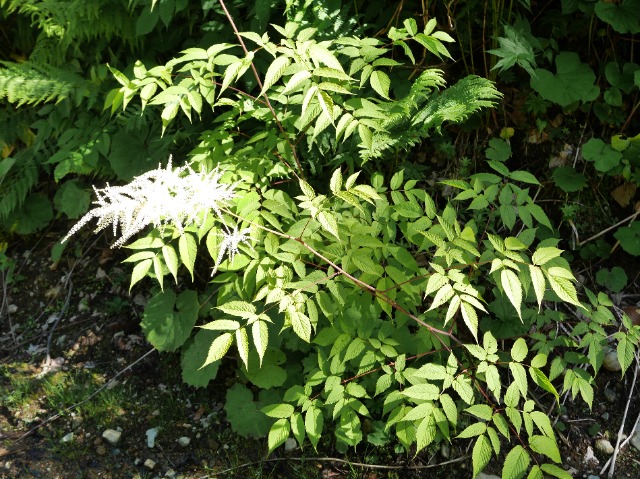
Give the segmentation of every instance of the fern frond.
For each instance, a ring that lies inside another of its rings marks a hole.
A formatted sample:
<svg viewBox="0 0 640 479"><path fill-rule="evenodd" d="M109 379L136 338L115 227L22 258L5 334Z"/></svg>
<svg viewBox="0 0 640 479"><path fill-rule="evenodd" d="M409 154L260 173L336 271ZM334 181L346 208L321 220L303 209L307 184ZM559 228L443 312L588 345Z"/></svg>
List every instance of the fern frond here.
<svg viewBox="0 0 640 479"><path fill-rule="evenodd" d="M384 151L391 149L396 150L409 148L434 131L439 132L445 122L456 123L466 120L469 116L485 107L492 107L501 95L490 80L472 75L466 77L450 87L434 92L434 89L444 86L444 81L437 70L430 73L425 72L413 85L408 95L394 104L382 129L374 133L373 141L374 149L361 151L362 160L380 157Z"/></svg>
<svg viewBox="0 0 640 479"><path fill-rule="evenodd" d="M9 62L0 62L3 68L0 68L0 99L6 99L17 106L28 105L50 102L58 102L73 95L76 102L84 96L89 96L94 88L91 83L73 72L49 66L40 65L30 62L17 63Z"/></svg>
<svg viewBox="0 0 640 479"><path fill-rule="evenodd" d="M16 155L14 164L0 179L0 219L5 219L22 205L28 194L37 183L38 179L38 168L35 160L30 154Z"/></svg>

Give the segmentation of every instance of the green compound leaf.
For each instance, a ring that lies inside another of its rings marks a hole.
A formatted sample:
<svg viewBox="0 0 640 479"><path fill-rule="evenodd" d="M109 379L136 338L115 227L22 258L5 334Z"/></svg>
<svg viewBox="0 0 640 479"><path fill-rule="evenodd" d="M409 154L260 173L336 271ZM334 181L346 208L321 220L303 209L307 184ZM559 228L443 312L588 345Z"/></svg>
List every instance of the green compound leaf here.
<svg viewBox="0 0 640 479"><path fill-rule="evenodd" d="M557 71L556 75L545 69L535 69L536 75L530 79L531 87L535 90L545 99L566 107L577 101L589 102L596 99L600 92L599 86L595 85L596 76L590 67L586 63L581 63L578 54L574 52L563 52L558 54L555 60Z"/></svg>
<svg viewBox="0 0 640 479"><path fill-rule="evenodd" d="M184 291L176 298L175 291L167 290L157 294L149 300L145 308L141 325L143 331L148 341L159 351L173 351L182 346L190 335L197 320L199 305L196 291L188 290Z"/></svg>
<svg viewBox="0 0 640 479"><path fill-rule="evenodd" d="M182 378L184 382L191 386L198 387L203 387L207 386L209 382L215 378L219 369L220 361L216 361L204 367L200 367L203 359L207 354L210 346L218 333L212 331L202 330L196 334L190 344L186 345L182 350L181 367L182 365Z"/></svg>
<svg viewBox="0 0 640 479"><path fill-rule="evenodd" d="M517 445L508 453L503 465L502 474L502 479L521 479L525 475L530 463L530 457L526 450L521 446Z"/></svg>
<svg viewBox="0 0 640 479"><path fill-rule="evenodd" d="M558 167L553 171L552 176L555 184L560 188L567 193L570 193L582 190L587 184L586 176L578 172L573 167Z"/></svg>

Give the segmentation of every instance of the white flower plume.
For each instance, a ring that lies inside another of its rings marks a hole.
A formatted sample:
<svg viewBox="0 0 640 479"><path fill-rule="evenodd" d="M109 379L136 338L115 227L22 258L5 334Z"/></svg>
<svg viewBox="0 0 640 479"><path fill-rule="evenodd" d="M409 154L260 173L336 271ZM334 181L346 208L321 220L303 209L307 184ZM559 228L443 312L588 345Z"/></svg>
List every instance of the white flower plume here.
<svg viewBox="0 0 640 479"><path fill-rule="evenodd" d="M122 186L107 186L102 189L95 189L97 199L94 203L95 207L82 217L62 241L66 240L94 218L97 220L96 233L112 225L115 236L119 227L122 235L112 247L119 247L150 224L159 229L170 223L182 233L184 227L203 221L212 210L224 224L221 210L234 196L235 184L227 184L219 182L223 174L217 168L210 172L195 172L189 165L173 169L170 156L166 169L160 167L135 178L130 184ZM238 233L236 228L230 235L234 238L228 241L226 234L223 243L230 253L236 253L238 241L247 241L242 232ZM242 235L239 240L235 235Z"/></svg>
<svg viewBox="0 0 640 479"><path fill-rule="evenodd" d="M250 237L248 236L252 230L249 227L238 231L237 225L232 231L227 230L221 235L223 239L220 245L219 251L211 276L213 276L222 262L225 254L228 250L229 262L233 262L235 254L239 252L239 247L240 243L244 243L250 246L249 243Z"/></svg>

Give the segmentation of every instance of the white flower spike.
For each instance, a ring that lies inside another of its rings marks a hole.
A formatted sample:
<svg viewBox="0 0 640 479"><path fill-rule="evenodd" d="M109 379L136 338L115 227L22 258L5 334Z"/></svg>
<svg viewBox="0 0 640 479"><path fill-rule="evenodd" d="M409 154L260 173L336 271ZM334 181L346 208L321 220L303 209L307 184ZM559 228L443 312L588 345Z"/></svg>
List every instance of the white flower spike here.
<svg viewBox="0 0 640 479"><path fill-rule="evenodd" d="M234 197L235 184L220 183L222 172L216 168L211 172L196 172L188 165L174 169L170 157L166 168L159 167L136 178L125 186L107 186L102 189L95 189L97 199L94 203L95 207L82 217L62 241L66 240L93 219L97 219L96 233L112 225L115 236L119 227L122 235L112 247L120 247L133 236L149 225L162 229L166 225L171 224L181 232L185 227L194 223L199 224L205 220L210 211L214 212L224 225L221 209ZM224 239L223 244L231 253L235 254L239 241L247 241L243 233L234 229L233 239Z"/></svg>

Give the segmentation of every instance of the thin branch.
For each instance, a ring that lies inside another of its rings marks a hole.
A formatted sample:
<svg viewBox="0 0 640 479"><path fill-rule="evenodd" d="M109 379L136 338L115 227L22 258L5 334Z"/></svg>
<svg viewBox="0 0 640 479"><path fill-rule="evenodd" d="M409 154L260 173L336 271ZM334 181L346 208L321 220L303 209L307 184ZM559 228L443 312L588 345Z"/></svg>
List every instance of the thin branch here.
<svg viewBox="0 0 640 479"><path fill-rule="evenodd" d="M632 398L634 398L634 391L640 367L640 362L636 353L636 365L634 370L634 374L629 394L627 400L624 412L619 431L618 431L616 444L613 455L612 455L600 472L601 476L609 467L608 478L612 479L615 470L615 466L618 454L621 449L626 442L621 444L624 431L624 427L626 422L626 419ZM633 432L637 424L637 420L630 434L629 438L633 437Z"/></svg>
<svg viewBox="0 0 640 479"><path fill-rule="evenodd" d="M280 122L274 109L265 91L261 94L265 97L266 104L270 111L277 125L290 147L294 159L299 170L299 178L304 178L304 172L298 157L294 146L291 142L284 128ZM249 52L235 24L235 23L226 6L224 0L218 0L223 9L228 20L245 54L248 56ZM263 84L256 68L253 62L251 62L251 67L261 92L263 89Z"/></svg>
<svg viewBox="0 0 640 479"><path fill-rule="evenodd" d="M302 458L294 457L274 458L246 463L220 471L215 471L214 475L226 474L248 467L262 465L266 463L287 461L292 462L330 462L344 464L355 467L384 470L414 470L431 469L441 467L455 463L461 462L469 459L469 454L455 459L436 464L416 465L411 466L403 465L388 465L370 464L350 461L342 459L329 457L317 457ZM209 475L199 477L202 479L207 479L212 476Z"/></svg>

